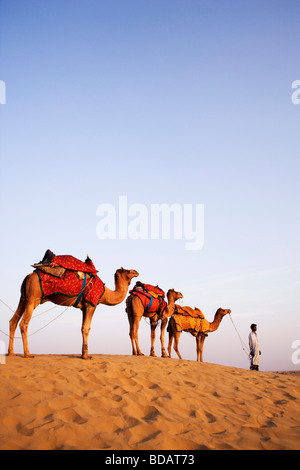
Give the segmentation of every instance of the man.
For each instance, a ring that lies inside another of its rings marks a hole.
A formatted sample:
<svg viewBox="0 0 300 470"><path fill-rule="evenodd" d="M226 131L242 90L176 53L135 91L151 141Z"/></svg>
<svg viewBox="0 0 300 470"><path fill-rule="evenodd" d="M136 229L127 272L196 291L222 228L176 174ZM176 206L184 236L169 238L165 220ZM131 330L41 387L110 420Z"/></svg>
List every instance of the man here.
<svg viewBox="0 0 300 470"><path fill-rule="evenodd" d="M250 327L252 331L249 335L249 345L251 361L250 370L254 370L258 371L259 369L259 357L261 353L259 349L259 345L257 335L256 333L257 329L257 325L252 323Z"/></svg>

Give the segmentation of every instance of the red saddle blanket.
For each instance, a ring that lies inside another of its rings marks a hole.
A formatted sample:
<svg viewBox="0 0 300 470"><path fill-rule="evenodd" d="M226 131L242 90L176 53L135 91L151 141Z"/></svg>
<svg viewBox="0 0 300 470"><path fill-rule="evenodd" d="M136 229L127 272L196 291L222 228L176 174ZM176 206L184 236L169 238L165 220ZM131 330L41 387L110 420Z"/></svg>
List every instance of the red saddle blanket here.
<svg viewBox="0 0 300 470"><path fill-rule="evenodd" d="M57 255L59 256L54 256L51 260L50 266L53 267L59 266L69 270L75 271L79 271L93 275L97 275L97 271L93 263L89 258L84 262L83 262L76 258L70 255Z"/></svg>
<svg viewBox="0 0 300 470"><path fill-rule="evenodd" d="M42 298L48 297L55 294L64 295L70 297L78 297L81 292L83 285L83 280L79 278L76 272L71 270L67 270L62 278L55 277L38 270L36 270L39 277L42 294ZM101 279L96 275L91 277L87 275L86 284L82 298L87 302L93 306L96 306L103 295L105 290L105 286ZM64 258L58 256L55 258Z"/></svg>
<svg viewBox="0 0 300 470"><path fill-rule="evenodd" d="M146 313L157 313L161 315L167 304L164 299L165 295L165 292L157 286L156 287L148 284L142 284L139 280L133 289L128 293L135 295L139 297L142 303Z"/></svg>

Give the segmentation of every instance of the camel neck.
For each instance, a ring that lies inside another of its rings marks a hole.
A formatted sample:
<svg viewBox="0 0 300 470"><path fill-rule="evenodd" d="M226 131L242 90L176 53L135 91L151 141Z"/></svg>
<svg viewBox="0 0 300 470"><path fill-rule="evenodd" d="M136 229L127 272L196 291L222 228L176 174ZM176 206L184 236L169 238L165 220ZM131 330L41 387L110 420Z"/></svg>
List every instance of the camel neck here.
<svg viewBox="0 0 300 470"><path fill-rule="evenodd" d="M172 294L167 294L168 305L171 306L175 307L175 301Z"/></svg>
<svg viewBox="0 0 300 470"><path fill-rule="evenodd" d="M218 328L223 317L222 316L219 312L216 312L214 319L212 323L210 323L210 326L209 331L212 332L218 329Z"/></svg>
<svg viewBox="0 0 300 470"><path fill-rule="evenodd" d="M122 277L117 274L116 273L115 280L115 291L114 289L115 296L119 298L120 299L118 303L122 302L122 299L123 301L125 297L128 289L128 283L121 278Z"/></svg>
<svg viewBox="0 0 300 470"><path fill-rule="evenodd" d="M128 288L129 283L124 280L117 274L115 276L115 290L110 290L109 288L105 287L105 291L103 296L101 299L100 303L106 304L111 306L119 304L125 299Z"/></svg>

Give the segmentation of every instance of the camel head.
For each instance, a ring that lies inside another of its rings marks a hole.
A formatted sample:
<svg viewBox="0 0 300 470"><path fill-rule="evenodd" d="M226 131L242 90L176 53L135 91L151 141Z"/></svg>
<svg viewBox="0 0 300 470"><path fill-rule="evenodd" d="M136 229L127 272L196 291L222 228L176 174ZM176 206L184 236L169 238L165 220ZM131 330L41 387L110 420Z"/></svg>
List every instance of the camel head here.
<svg viewBox="0 0 300 470"><path fill-rule="evenodd" d="M167 295L168 302L172 301L175 302L179 299L184 297L183 296L180 292L176 292L173 288L168 290Z"/></svg>
<svg viewBox="0 0 300 470"><path fill-rule="evenodd" d="M221 316L223 318L226 314L230 314L231 312L231 310L229 309L225 309L219 308L216 313L217 314Z"/></svg>
<svg viewBox="0 0 300 470"><path fill-rule="evenodd" d="M231 310L229 309L224 309L220 308L216 311L213 322L210 323L210 327L208 331L211 332L213 332L217 330L224 316L231 313Z"/></svg>
<svg viewBox="0 0 300 470"><path fill-rule="evenodd" d="M140 276L139 275L139 273L135 270L127 270L122 267L116 271L115 274L115 281L119 280L123 280L125 282L129 285L132 279L132 278Z"/></svg>

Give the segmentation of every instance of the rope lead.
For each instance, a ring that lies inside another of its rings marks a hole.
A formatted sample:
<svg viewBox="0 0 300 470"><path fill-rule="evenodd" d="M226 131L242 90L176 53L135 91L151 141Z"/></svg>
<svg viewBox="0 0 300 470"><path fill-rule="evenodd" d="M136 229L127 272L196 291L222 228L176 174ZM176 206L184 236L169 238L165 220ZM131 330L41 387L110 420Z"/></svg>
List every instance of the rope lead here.
<svg viewBox="0 0 300 470"><path fill-rule="evenodd" d="M30 334L28 334L28 337L30 337L34 335L38 332L45 328L61 316L70 306L67 306L62 312L53 319L43 326L34 332ZM50 308L49 309L34 316L31 318L33 319L48 312L49 311L58 307L58 305L55 306ZM13 311L9 305L7 305L0 297L0 302L1 302L10 310L14 313L15 313L14 310ZM10 335L6 333L2 330L0 328L0 332L4 334L5 336L10 337ZM20 336L16 336L13 338L18 339L22 339L22 337Z"/></svg>
<svg viewBox="0 0 300 470"><path fill-rule="evenodd" d="M250 352L246 344L241 337L235 325L231 316L231 314L229 314L229 316L233 325L233 326L236 331L238 336L243 350L249 359L249 356Z"/></svg>

